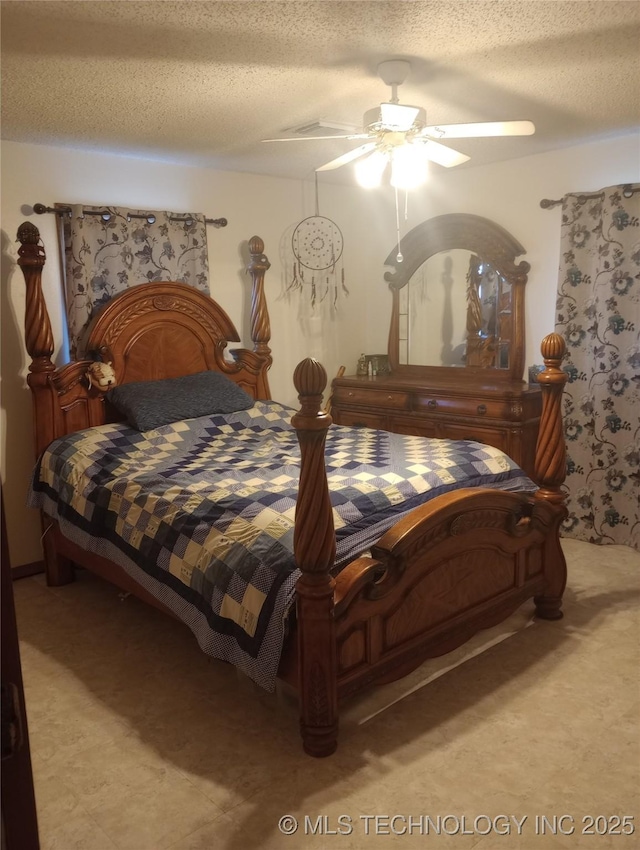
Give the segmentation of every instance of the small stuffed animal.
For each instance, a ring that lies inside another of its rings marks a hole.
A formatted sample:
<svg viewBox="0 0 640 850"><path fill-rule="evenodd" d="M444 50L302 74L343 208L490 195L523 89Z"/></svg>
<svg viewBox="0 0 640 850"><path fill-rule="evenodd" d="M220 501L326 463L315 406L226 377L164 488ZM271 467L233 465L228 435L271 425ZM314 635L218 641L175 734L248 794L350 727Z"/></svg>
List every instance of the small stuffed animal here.
<svg viewBox="0 0 640 850"><path fill-rule="evenodd" d="M93 386L100 392L106 392L112 387L116 385L116 376L111 362L94 361L88 367L85 374L87 378L89 390Z"/></svg>

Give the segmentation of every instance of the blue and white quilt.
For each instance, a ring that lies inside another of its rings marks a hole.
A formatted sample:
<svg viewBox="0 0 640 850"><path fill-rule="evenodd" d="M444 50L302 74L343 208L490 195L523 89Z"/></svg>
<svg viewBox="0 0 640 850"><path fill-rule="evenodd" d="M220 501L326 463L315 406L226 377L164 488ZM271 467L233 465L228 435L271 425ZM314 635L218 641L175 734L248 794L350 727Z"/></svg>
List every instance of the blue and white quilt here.
<svg viewBox="0 0 640 850"><path fill-rule="evenodd" d="M40 508L58 521L63 534L83 547L117 563L190 626L204 652L232 663L269 691L273 689L298 573L293 556L293 530L300 461L297 435L290 423L294 411L273 402L259 402L247 411L181 421L142 433L122 423L94 427L57 439L45 451L34 472L29 497L30 506ZM326 461L337 540L336 570L367 549L404 514L438 494L460 487L481 486L512 490L535 490L535 484L500 450L475 442L428 439L333 425L327 434Z"/></svg>

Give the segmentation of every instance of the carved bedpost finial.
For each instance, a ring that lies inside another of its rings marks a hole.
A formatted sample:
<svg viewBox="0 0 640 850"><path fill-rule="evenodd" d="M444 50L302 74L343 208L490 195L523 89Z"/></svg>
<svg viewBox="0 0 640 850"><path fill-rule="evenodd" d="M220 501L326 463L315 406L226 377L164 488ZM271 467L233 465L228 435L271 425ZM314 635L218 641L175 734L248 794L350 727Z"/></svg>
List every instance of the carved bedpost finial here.
<svg viewBox="0 0 640 850"><path fill-rule="evenodd" d="M541 341L541 352L546 365L547 361L556 368L559 368L566 352L566 345L563 338L558 333L550 333Z"/></svg>
<svg viewBox="0 0 640 850"><path fill-rule="evenodd" d="M40 239L39 229L31 222L23 222L19 227L17 233L17 239L23 246L28 245L39 245ZM44 248L40 245L39 248L44 257ZM22 249L19 249L19 252L22 256Z"/></svg>
<svg viewBox="0 0 640 850"><path fill-rule="evenodd" d="M323 366L316 360L312 358L307 358L298 364L294 372L293 381L305 414L315 416L320 408L322 395L327 385L327 375Z"/></svg>
<svg viewBox="0 0 640 850"><path fill-rule="evenodd" d="M562 395L567 376L560 366L566 351L565 341L559 334L553 333L545 337L541 344L541 351L546 369L537 377L542 389L542 411L536 452L535 475L540 487L536 497L560 504L564 503L564 495L561 488L566 476L566 452L562 416Z"/></svg>
<svg viewBox="0 0 640 850"><path fill-rule="evenodd" d="M265 271L270 267L268 259L263 255L264 249L264 242L260 237L254 236L249 241L249 250L252 256L252 262L254 257L256 257L258 262L262 261L266 263Z"/></svg>
<svg viewBox="0 0 640 850"><path fill-rule="evenodd" d="M249 241L249 249L251 257L246 269L251 275L253 283L252 288L251 323L251 335L254 346L254 350L267 364L266 369L271 365L271 350L268 344L270 340L270 321L264 291L264 277L266 272L270 267L270 263L264 253L264 242L260 237L254 236ZM257 390L262 393L260 397L270 398L270 393L267 381L265 368L264 387Z"/></svg>
<svg viewBox="0 0 640 850"><path fill-rule="evenodd" d="M32 360L30 367L31 373L46 373L56 371L51 359L54 349L53 336L49 317L41 286L41 275L46 259L45 251L40 242L40 235L37 227L30 222L24 222L18 227L17 238L21 245L18 251L18 264L22 269L26 286L25 339L27 350Z"/></svg>
<svg viewBox="0 0 640 850"><path fill-rule="evenodd" d="M338 723L336 634L334 615L334 581L330 574L335 559L336 541L325 463L324 450L327 431L333 421L322 409L322 395L327 383L327 375L322 365L309 357L299 364L294 373L294 382L302 408L292 419L293 427L297 430L301 451L301 465L294 534L294 551L296 563L302 573L296 585L298 614L300 722L305 752L315 756L329 756L336 749Z"/></svg>

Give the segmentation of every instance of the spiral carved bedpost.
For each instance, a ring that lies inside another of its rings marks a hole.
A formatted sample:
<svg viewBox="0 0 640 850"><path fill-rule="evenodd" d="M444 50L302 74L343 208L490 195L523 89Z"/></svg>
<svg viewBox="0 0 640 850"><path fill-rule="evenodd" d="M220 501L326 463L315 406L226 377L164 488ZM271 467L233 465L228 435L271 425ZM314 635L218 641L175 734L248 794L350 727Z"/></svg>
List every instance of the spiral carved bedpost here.
<svg viewBox="0 0 640 850"><path fill-rule="evenodd" d="M27 351L32 360L27 381L32 391L35 430L34 435L37 458L51 441L60 412L57 393L53 383L57 370L51 359L54 351L53 333L41 285L42 270L46 260L45 250L40 243L40 235L37 227L30 222L25 222L18 227L17 238L21 245L18 251L18 264L22 270L26 286L25 329L25 340ZM66 584L73 579L73 567L68 560L57 555L48 533L51 522L42 514L44 553L48 585Z"/></svg>
<svg viewBox="0 0 640 850"><path fill-rule="evenodd" d="M46 259L45 251L40 242L40 235L36 226L29 222L25 222L18 227L17 238L21 245L18 251L18 264L22 269L26 286L25 331L25 339L27 351L32 360L27 381L33 393L35 432L35 448L37 457L42 451L48 441L44 434L43 423L54 421L57 412L56 395L51 383L51 378L57 369L51 360L54 350L54 344L51 324L42 290L41 281L42 272Z"/></svg>
<svg viewBox="0 0 640 850"><path fill-rule="evenodd" d="M305 751L310 755L319 757L331 755L336 750L338 725L336 635L334 616L334 581L330 574L335 558L335 533L326 472L324 450L327 431L332 421L330 416L322 411L322 395L328 380L324 368L315 360L308 358L298 365L294 374L294 382L301 404L301 410L293 416L292 423L297 432L301 450L301 467L294 536L294 552L297 565L302 573L296 585L297 597L298 661L301 732Z"/></svg>
<svg viewBox="0 0 640 850"><path fill-rule="evenodd" d="M272 363L271 350L268 344L270 340L270 322L264 290L264 277L266 272L270 267L270 263L264 253L264 241L259 237L254 235L249 242L249 249L251 257L246 269L252 276L251 336L254 344L254 352L266 363L261 384L257 389L259 398L266 399L271 398L267 375L267 370Z"/></svg>
<svg viewBox="0 0 640 850"><path fill-rule="evenodd" d="M566 451L562 415L562 394L568 375L560 368L566 349L564 339L554 332L545 337L540 346L546 369L538 376L542 394L542 412L536 449L535 474L539 487L535 498L549 507L554 533L546 535L545 575L546 585L544 595L535 598L537 615L544 619L559 619L563 616L561 611L562 597L566 583L566 564L559 540L559 528L567 513L562 487L566 474Z"/></svg>

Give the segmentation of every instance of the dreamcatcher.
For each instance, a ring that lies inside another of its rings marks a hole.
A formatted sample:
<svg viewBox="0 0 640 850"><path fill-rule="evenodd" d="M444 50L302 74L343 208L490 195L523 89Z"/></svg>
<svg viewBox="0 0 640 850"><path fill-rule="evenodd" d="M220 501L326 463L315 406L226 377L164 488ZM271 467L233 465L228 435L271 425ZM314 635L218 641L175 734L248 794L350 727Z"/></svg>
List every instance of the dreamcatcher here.
<svg viewBox="0 0 640 850"><path fill-rule="evenodd" d="M344 268L341 261L343 250L343 237L339 227L330 219L319 215L316 180L316 214L302 220L296 227L292 235L292 248L294 256L293 277L287 291L302 289L306 285L310 286L310 302L312 308L330 297L333 309L337 309L337 303L340 289L346 296L350 293L345 284Z"/></svg>

